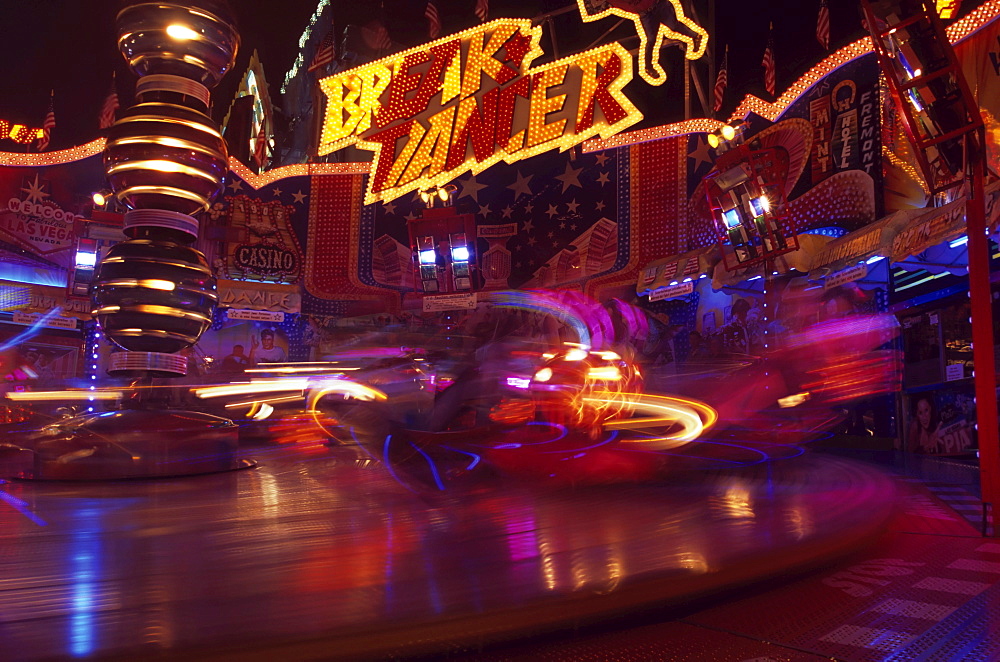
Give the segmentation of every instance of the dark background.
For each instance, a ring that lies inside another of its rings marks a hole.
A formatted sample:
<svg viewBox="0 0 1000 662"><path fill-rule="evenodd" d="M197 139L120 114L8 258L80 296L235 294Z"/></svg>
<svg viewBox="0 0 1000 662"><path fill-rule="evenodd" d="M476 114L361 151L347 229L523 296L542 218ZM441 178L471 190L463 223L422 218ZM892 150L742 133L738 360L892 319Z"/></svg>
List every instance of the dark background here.
<svg viewBox="0 0 1000 662"><path fill-rule="evenodd" d="M134 79L117 50L114 17L121 3L111 0L0 0L0 119L41 127L52 90L56 123L48 150L77 146L99 136L98 115L111 86L113 72L117 74L117 87L122 110L131 104ZM814 38L819 0L717 0L712 7L707 0L697 0L699 13L706 24L714 9L715 28L710 30L716 66L721 63L724 45L729 45L729 84L721 119L727 117L747 92L771 99L764 89L761 62L771 21L774 25L778 94L826 54ZM242 38L242 50L235 71L242 72L249 54L256 48L264 65L273 100L298 51L298 40L317 5L317 0L231 0ZM533 17L571 7L552 20L560 57L584 49L616 23L615 17L584 25L575 8L575 0L490 0L490 17ZM394 42L404 47L427 41L423 0L332 0L338 22L364 22L376 17L384 21ZM665 86L654 89L639 79L626 91L648 118L637 128L683 119L680 49L666 49L663 54L670 78ZM832 51L862 36L858 3L845 0L830 0ZM474 0L436 0L445 34L475 25ZM214 92L216 119L222 119L234 92L238 77L230 74ZM633 25L627 21L607 38L622 40L628 48L637 46ZM3 140L0 151L21 151L21 145ZM553 50L548 28L542 42L548 54ZM708 89L714 84L706 69L702 75ZM963 9L967 12L974 3L966 0Z"/></svg>

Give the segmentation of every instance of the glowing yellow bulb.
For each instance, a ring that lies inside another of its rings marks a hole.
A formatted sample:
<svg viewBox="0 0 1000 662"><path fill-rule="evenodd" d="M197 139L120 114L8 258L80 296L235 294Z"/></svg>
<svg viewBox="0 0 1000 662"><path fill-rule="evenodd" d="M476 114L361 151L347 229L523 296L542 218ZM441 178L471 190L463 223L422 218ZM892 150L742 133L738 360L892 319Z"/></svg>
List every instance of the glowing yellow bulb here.
<svg viewBox="0 0 1000 662"><path fill-rule="evenodd" d="M721 131L722 137L728 141L734 140L735 136L735 128L730 125L723 126Z"/></svg>
<svg viewBox="0 0 1000 662"><path fill-rule="evenodd" d="M173 291L176 287L175 283L166 280L156 279L143 279L138 281L138 284L143 287L165 291Z"/></svg>
<svg viewBox="0 0 1000 662"><path fill-rule="evenodd" d="M714 133L710 133L707 137L707 141L710 147L714 149L718 147L720 143L718 135Z"/></svg>
<svg viewBox="0 0 1000 662"><path fill-rule="evenodd" d="M167 35L174 39L181 41L193 40L198 38L198 33L185 25L177 24L171 24L166 29Z"/></svg>

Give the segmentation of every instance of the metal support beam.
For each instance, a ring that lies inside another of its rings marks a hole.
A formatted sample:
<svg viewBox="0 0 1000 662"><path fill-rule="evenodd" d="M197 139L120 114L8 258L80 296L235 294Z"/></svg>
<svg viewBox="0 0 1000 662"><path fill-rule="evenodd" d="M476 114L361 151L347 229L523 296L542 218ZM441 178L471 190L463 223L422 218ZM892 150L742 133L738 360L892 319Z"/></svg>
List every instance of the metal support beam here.
<svg viewBox="0 0 1000 662"><path fill-rule="evenodd" d="M996 395L996 380L992 301L990 281L989 254L989 242L986 233L986 216L984 187L985 169L984 165L985 153L984 129L980 128L966 136L966 148L970 163L970 194L966 204L966 216L968 241L969 281L974 367L974 381L982 499L985 513L988 504L991 508L1000 502L1000 436ZM998 528L995 521L991 535L998 537ZM988 533L984 517L984 535Z"/></svg>

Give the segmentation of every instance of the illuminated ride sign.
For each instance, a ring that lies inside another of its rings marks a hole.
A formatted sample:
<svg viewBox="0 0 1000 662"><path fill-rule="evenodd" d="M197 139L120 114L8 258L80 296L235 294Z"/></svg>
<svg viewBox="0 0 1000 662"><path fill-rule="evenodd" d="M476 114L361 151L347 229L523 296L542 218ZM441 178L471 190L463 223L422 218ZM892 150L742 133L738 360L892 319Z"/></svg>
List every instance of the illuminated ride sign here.
<svg viewBox="0 0 1000 662"><path fill-rule="evenodd" d="M320 80L320 85L327 99L318 152L323 155L353 144L375 153L365 204L392 200L408 192L442 185L467 172L478 173L501 160L510 163L556 148L565 150L594 136L609 137L643 119L641 114L621 90L632 78L631 54L616 42L534 68L529 64L543 52L539 45L542 27L533 27L529 20L501 19Z"/></svg>
<svg viewBox="0 0 1000 662"><path fill-rule="evenodd" d="M31 127L21 124L15 124L0 118L0 139L9 139L15 142L23 144L29 144L44 137L44 129Z"/></svg>
<svg viewBox="0 0 1000 662"><path fill-rule="evenodd" d="M660 63L660 53L665 41L677 43L683 46L686 60L698 60L705 54L708 42L708 33L704 28L686 16L680 0L577 0L578 8L583 22L590 22L612 16L633 21L640 41L640 76L651 85L662 85L668 78Z"/></svg>

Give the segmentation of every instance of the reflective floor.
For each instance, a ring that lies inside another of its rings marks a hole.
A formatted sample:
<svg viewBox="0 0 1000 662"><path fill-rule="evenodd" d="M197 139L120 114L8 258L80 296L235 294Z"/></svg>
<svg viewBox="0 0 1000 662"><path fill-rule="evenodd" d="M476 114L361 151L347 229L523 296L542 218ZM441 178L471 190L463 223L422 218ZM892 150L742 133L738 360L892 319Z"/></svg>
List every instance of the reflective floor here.
<svg viewBox="0 0 1000 662"><path fill-rule="evenodd" d="M680 470L650 482L566 488L487 475L440 490L419 489L386 467L355 447L306 443L286 446L256 445L243 452L258 463L255 468L186 478L94 483L7 481L0 486L0 657L5 660L89 657L204 659L366 659L476 649L528 635L571 628L649 605L668 605L828 561L862 547L884 531L896 500L897 485L880 471L849 460L814 454L733 469Z"/></svg>

